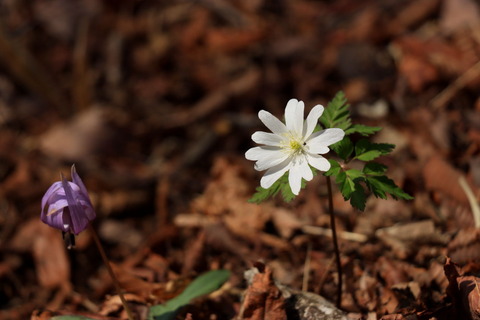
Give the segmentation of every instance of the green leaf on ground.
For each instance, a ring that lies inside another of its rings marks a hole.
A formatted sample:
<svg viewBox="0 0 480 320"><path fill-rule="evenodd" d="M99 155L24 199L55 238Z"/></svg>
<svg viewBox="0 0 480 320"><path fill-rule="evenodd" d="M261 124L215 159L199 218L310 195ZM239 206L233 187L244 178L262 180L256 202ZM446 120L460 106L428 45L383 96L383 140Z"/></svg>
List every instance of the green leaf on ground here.
<svg viewBox="0 0 480 320"><path fill-rule="evenodd" d="M230 276L230 272L227 270L213 270L215 271L210 271L200 276L191 282L180 295L166 302L165 304L157 305L150 307L149 316L149 320L172 320L180 308L190 303L191 300L210 293L218 289L227 281Z"/></svg>

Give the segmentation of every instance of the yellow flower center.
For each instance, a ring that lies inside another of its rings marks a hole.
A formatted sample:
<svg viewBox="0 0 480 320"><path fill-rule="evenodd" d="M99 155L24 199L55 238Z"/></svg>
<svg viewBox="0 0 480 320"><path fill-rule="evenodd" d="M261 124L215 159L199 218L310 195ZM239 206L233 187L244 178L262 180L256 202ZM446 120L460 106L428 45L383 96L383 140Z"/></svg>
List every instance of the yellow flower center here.
<svg viewBox="0 0 480 320"><path fill-rule="evenodd" d="M292 151L292 152L297 153L302 151L303 149L303 144L296 140L290 140L290 146L289 146Z"/></svg>
<svg viewBox="0 0 480 320"><path fill-rule="evenodd" d="M288 153L291 155L299 155L305 152L305 144L300 137L296 137L292 134L290 133L286 135L285 139L282 144L282 148Z"/></svg>

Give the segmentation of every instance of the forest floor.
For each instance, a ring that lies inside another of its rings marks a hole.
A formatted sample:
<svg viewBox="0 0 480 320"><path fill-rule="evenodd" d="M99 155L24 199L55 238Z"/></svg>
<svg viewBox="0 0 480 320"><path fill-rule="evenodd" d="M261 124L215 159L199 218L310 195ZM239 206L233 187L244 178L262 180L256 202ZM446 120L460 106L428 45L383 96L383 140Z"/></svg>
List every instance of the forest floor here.
<svg viewBox="0 0 480 320"><path fill-rule="evenodd" d="M0 319L43 319L62 314L84 315L94 319L127 319L89 231L77 236L75 249L67 251L60 232L40 222L41 199L48 187L75 164L92 198L97 214L94 224L136 316L144 320L148 306L165 302L179 294L194 278L210 270L227 269L232 275L219 291L193 301L178 313L177 319L278 319L264 306L249 305L250 310L265 308L251 316L241 313L248 286L243 273L256 267L262 272L271 272L276 283L295 290L309 291L335 302L338 279L331 237L326 182L319 174L293 202L286 204L279 197L260 205L249 203L261 176L243 154L252 147L251 134L264 128L256 115L262 108L281 118L288 99L304 100L307 111L317 104L325 105L342 89L349 101L354 122L383 128L372 141L396 144L395 152L380 159L388 168L388 175L415 199L411 201L382 200L369 195L365 212L355 211L335 188L334 202L344 276L341 308L350 319L479 319L480 295L476 274L480 269L480 228L472 213L478 210L480 172L480 5L475 0L346 0L332 1L286 0L110 1L90 0L10 1L0 1Z"/></svg>

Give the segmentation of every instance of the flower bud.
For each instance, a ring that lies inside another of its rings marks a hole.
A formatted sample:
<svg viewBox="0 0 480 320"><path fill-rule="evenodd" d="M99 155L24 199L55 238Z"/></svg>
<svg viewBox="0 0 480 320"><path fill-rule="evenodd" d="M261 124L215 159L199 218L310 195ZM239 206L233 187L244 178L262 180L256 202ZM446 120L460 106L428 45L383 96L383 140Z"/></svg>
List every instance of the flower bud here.
<svg viewBox="0 0 480 320"><path fill-rule="evenodd" d="M93 206L89 198L87 190L85 186L77 173L74 166L72 166L71 172L72 182L68 181L61 175L61 181L54 182L42 198L42 202L41 221L52 227L68 233L78 234L82 231L87 228L89 221L92 221L96 216Z"/></svg>

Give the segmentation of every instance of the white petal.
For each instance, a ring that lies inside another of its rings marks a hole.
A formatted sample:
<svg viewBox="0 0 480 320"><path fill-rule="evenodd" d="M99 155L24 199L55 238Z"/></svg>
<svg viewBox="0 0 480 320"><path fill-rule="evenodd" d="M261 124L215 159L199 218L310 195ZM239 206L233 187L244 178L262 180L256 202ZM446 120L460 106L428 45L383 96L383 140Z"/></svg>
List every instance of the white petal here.
<svg viewBox="0 0 480 320"><path fill-rule="evenodd" d="M283 138L280 136L275 134L264 132L259 131L254 133L251 137L253 141L259 144L262 144L270 146L279 146L279 145Z"/></svg>
<svg viewBox="0 0 480 320"><path fill-rule="evenodd" d="M330 128L328 129L323 130L313 133L311 136L308 140L307 143L309 146L318 145L324 146L328 146L342 140L345 134L345 133L342 129L336 128Z"/></svg>
<svg viewBox="0 0 480 320"><path fill-rule="evenodd" d="M288 158L289 155L279 149L280 150L273 150L263 154L261 158L256 162L254 168L258 171L263 171L275 166L281 163Z"/></svg>
<svg viewBox="0 0 480 320"><path fill-rule="evenodd" d="M323 113L324 109L325 108L321 105L316 105L310 112L305 121L303 131L303 136L304 138L308 138L313 132L318 122L318 120Z"/></svg>
<svg viewBox="0 0 480 320"><path fill-rule="evenodd" d="M312 170L311 170L305 157L301 156L302 157L297 157L293 163L289 173L289 182L292 192L296 195L298 195L301 188L301 182L302 178L308 181L312 180L313 176Z"/></svg>
<svg viewBox="0 0 480 320"><path fill-rule="evenodd" d="M290 99L287 104L285 111L285 116L286 126L289 131L294 133L299 136L303 134L304 110L304 105L303 101L299 101L295 99Z"/></svg>
<svg viewBox="0 0 480 320"><path fill-rule="evenodd" d="M280 135L288 131L287 130L287 129L284 123L283 123L277 118L267 111L263 110L260 110L258 114L259 119L264 123L264 125L274 133Z"/></svg>
<svg viewBox="0 0 480 320"><path fill-rule="evenodd" d="M306 160L305 163L303 170L302 168L303 176L303 178L307 181L311 181L313 178L313 174L312 170L308 164L308 163Z"/></svg>
<svg viewBox="0 0 480 320"><path fill-rule="evenodd" d="M291 163L290 159L286 159L286 160L272 168L268 169L262 178L261 177L260 183L261 187L267 189L269 188L290 169Z"/></svg>
<svg viewBox="0 0 480 320"><path fill-rule="evenodd" d="M328 160L323 157L323 156L312 154L307 154L307 159L309 164L315 168L321 171L327 171L330 169L331 165Z"/></svg>
<svg viewBox="0 0 480 320"><path fill-rule="evenodd" d="M255 161L261 158L264 150L260 147L253 147L246 151L245 156L247 160L250 160Z"/></svg>
<svg viewBox="0 0 480 320"><path fill-rule="evenodd" d="M245 158L247 158L247 160L258 161L256 160L261 160L275 156L280 157L283 153L280 148L276 147L265 146L261 146L259 147L255 147L248 149L245 153Z"/></svg>
<svg viewBox="0 0 480 320"><path fill-rule="evenodd" d="M308 152L315 154L324 154L328 153L330 149L324 145L311 143L311 141L308 141L306 144Z"/></svg>

